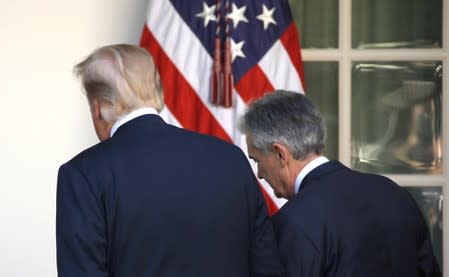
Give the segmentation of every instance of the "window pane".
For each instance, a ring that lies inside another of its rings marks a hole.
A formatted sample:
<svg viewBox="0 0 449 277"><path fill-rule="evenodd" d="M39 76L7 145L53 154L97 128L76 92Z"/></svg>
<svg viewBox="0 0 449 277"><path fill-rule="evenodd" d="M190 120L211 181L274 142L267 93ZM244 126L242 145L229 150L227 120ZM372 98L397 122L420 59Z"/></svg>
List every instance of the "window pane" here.
<svg viewBox="0 0 449 277"><path fill-rule="evenodd" d="M351 137L352 166L363 171L381 173L417 173L442 174L442 145L441 122L442 118L441 91L441 85L442 67L440 62L430 61L424 62L386 62L382 63L372 62L353 63L352 78L352 122Z"/></svg>
<svg viewBox="0 0 449 277"><path fill-rule="evenodd" d="M308 96L319 107L326 122L327 134L325 150L325 155L330 159L338 160L338 62L304 62L305 78L306 91Z"/></svg>
<svg viewBox="0 0 449 277"><path fill-rule="evenodd" d="M353 34L352 43L352 48L396 48L400 47L415 48L429 48L442 46L442 0L357 0L352 2L352 30Z"/></svg>
<svg viewBox="0 0 449 277"><path fill-rule="evenodd" d="M412 187L405 187L411 194L414 198L421 210L428 225L433 245L433 249L437 260L440 265L440 268L442 268L442 258L443 236L442 238L443 230L443 198L442 191L441 187L425 187L420 188Z"/></svg>
<svg viewBox="0 0 449 277"><path fill-rule="evenodd" d="M300 36L301 44L302 48L338 48L338 1L334 0L290 0L289 2L292 10L293 16L297 24Z"/></svg>

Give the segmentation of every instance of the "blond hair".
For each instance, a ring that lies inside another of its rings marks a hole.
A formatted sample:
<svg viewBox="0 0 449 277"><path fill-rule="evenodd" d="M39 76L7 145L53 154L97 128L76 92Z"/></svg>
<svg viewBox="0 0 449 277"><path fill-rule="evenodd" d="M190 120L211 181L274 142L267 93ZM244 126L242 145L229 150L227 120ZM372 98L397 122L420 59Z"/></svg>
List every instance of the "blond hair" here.
<svg viewBox="0 0 449 277"><path fill-rule="evenodd" d="M97 49L84 60L74 67L74 73L81 79L84 90L90 103L95 99L100 105L100 111L103 118L108 121L112 122L136 109L144 107L152 107L161 112L164 105L162 88L158 72L151 56L146 50L137 46L125 44L119 44L102 47Z"/></svg>

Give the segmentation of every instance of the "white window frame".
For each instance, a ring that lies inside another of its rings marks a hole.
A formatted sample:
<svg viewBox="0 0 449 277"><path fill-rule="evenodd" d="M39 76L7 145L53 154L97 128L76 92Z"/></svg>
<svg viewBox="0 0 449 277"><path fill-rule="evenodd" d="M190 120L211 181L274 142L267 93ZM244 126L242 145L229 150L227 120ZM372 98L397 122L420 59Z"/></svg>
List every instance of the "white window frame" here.
<svg viewBox="0 0 449 277"><path fill-rule="evenodd" d="M429 187L438 186L442 187L443 199L443 276L449 276L449 198L446 197L449 193L449 71L449 0L443 0L442 33L442 48L424 49L368 49L364 50L352 49L351 45L352 37L351 18L352 14L351 5L352 0L339 0L339 35L338 49L302 49L303 62L312 62L323 61L338 62L338 89L339 101L338 105L339 129L339 160L347 166L351 166L351 84L352 62L357 61L417 61L421 60L442 61L443 67L442 90L442 112L443 160L443 175L408 174L390 174L386 175L402 186L419 187Z"/></svg>

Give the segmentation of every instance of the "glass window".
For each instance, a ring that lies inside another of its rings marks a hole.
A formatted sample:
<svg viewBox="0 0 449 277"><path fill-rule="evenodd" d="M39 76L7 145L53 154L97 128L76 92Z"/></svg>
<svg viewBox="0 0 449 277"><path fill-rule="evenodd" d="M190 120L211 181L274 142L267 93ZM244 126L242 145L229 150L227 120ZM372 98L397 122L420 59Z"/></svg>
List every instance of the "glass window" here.
<svg viewBox="0 0 449 277"><path fill-rule="evenodd" d="M352 48L396 48L400 47L415 48L430 48L442 46L442 0L358 0L352 2Z"/></svg>
<svg viewBox="0 0 449 277"><path fill-rule="evenodd" d="M338 160L338 62L304 62L305 81L306 93L319 108L326 122L327 135L325 149L325 155L330 159Z"/></svg>
<svg viewBox="0 0 449 277"><path fill-rule="evenodd" d="M313 0L307 1L289 0L294 18L297 24L300 36L301 44L302 48L338 48L338 7L339 1L333 0Z"/></svg>
<svg viewBox="0 0 449 277"><path fill-rule="evenodd" d="M449 106L447 72L443 75L443 67L447 67L448 47L443 42L449 42L449 34L442 24L447 21L449 0L289 0L300 35L305 79L305 92L319 107L326 121L327 135L325 155L332 159L337 159L356 170L386 175L393 174L395 180L410 191L420 208L428 224L436 257L441 266L443 262L442 249L448 247L448 242L443 240L443 221L447 220L448 214L443 211L443 192L449 184L447 176L449 167L442 161L447 159L448 150L442 148L449 146L449 138L442 134L447 134L447 110ZM415 177L423 181L423 185L415 188L415 181ZM445 266L444 276L449 275L449 266Z"/></svg>
<svg viewBox="0 0 449 277"><path fill-rule="evenodd" d="M359 62L353 63L352 78L352 123L351 138L352 166L359 170L378 173L415 173L442 174L442 146L441 123L442 118L441 87L442 65L437 61L420 61L418 62Z"/></svg>
<svg viewBox="0 0 449 277"><path fill-rule="evenodd" d="M326 151L325 155L332 159L337 159L359 171L381 174L395 174L394 179L410 191L420 208L428 224L436 257L441 266L448 261L443 262L442 248L448 249L449 243L443 238L443 221L447 220L448 214L443 211L443 192L449 184L447 176L448 165L443 163L449 153L446 148L449 144L449 138L442 134L447 134L447 109L449 105L447 72L443 74L449 52L447 45L442 42L449 42L449 33L442 25L447 21L449 0L289 0L300 35L304 68L306 93L319 107L326 121L327 129ZM423 181L422 186L415 187L415 181L415 177ZM449 275L449 266L445 266L444 276Z"/></svg>
<svg viewBox="0 0 449 277"><path fill-rule="evenodd" d="M442 187L405 187L411 194L414 198L421 210L428 226L432 241L434 253L439 264L442 269L442 258L443 236L443 202Z"/></svg>

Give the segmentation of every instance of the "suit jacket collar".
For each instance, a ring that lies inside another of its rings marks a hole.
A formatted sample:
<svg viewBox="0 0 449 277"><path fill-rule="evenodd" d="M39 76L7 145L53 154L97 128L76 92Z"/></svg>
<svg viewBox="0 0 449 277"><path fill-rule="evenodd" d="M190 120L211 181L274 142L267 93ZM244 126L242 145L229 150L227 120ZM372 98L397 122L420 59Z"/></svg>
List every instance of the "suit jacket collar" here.
<svg viewBox="0 0 449 277"><path fill-rule="evenodd" d="M153 129L162 127L166 124L164 120L158 115L152 114L147 114L140 116L128 121L119 127L116 131L113 137L125 134L129 132L133 132L136 130L147 130L148 128Z"/></svg>
<svg viewBox="0 0 449 277"><path fill-rule="evenodd" d="M345 166L338 161L333 160L328 162L327 162L317 167L307 174L303 180L301 184L301 186L298 193L299 193L304 189L314 182L312 181L318 180L322 177L327 175L335 171L340 170L346 168Z"/></svg>
<svg viewBox="0 0 449 277"><path fill-rule="evenodd" d="M153 114L157 115L158 114L157 110L151 107L144 107L135 110L126 115L123 116L114 123L111 129L110 133L110 137L112 137L118 128L127 122L140 116L147 114Z"/></svg>

